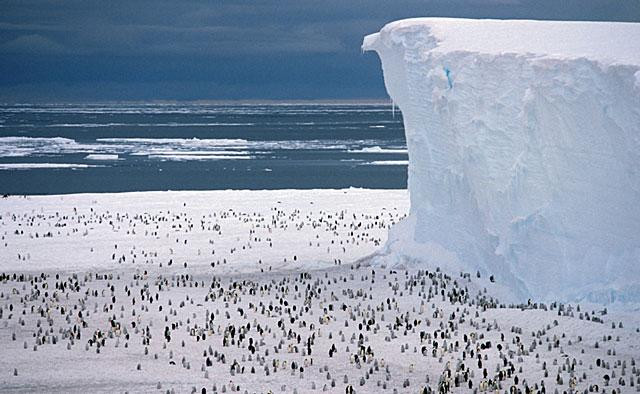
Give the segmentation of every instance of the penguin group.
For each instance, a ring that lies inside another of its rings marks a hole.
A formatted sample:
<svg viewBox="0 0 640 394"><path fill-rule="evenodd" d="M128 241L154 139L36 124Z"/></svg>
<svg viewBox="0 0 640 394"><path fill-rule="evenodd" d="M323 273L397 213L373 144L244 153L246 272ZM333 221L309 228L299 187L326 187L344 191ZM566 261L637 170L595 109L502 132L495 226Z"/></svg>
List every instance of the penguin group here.
<svg viewBox="0 0 640 394"><path fill-rule="evenodd" d="M0 342L8 357L0 358L1 385L36 390L45 384L101 390L96 385L106 373L114 386L107 391L131 391L211 393L462 393L615 393L640 392L640 336L638 322L600 306L547 302L506 303L497 296L500 278L496 273L447 272L446 267L407 267L400 269L371 264L366 260L348 264L342 257L352 247L377 248L382 241L374 230L385 231L405 215L390 209L367 215L341 208L333 212L269 207L269 214L228 209L194 216L185 203L181 210L133 214L127 211L70 209L63 212L1 214L5 251L27 236L26 244L83 239L107 225L106 241L90 253L102 253L107 266L73 269L28 269L35 251L23 250L10 254L17 268L0 273ZM285 228L287 236L304 238L291 250L277 233ZM317 265L311 256L336 254L332 265ZM166 251L140 241L146 237L166 243ZM279 244L285 245L277 256L288 256L278 263L272 257ZM242 262L251 255L263 256L253 261ZM184 257L191 247L193 261ZM170 238L160 231L171 227Z"/></svg>

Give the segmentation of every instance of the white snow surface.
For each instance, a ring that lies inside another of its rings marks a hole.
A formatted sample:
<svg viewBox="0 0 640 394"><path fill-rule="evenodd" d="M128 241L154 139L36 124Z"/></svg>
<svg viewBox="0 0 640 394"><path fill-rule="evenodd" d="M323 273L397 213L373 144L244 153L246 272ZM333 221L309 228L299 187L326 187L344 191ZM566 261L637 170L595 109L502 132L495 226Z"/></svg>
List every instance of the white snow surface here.
<svg viewBox="0 0 640 394"><path fill-rule="evenodd" d="M431 54L448 54L456 52L465 52L501 56L505 54L530 55L548 58L553 57L561 60L582 58L607 64L615 64L640 66L640 23L563 21L466 19L454 18L412 18L389 23L378 33L365 37L363 46L367 49L377 49L377 45L399 44L412 49L423 48Z"/></svg>
<svg viewBox="0 0 640 394"><path fill-rule="evenodd" d="M479 20L436 18L420 18L394 22L364 39L363 50L375 50L381 58L386 88L403 115L409 155L410 216L392 230L386 247L379 258L382 263L439 265L491 273L520 293L522 298L606 301L636 301L640 299L640 68L640 23Z"/></svg>
<svg viewBox="0 0 640 394"><path fill-rule="evenodd" d="M4 244L0 251L0 271L38 272L44 270L79 270L112 269L123 263L112 260L114 244L118 244L118 252L128 256L124 262L150 268L174 259L176 266L188 261L191 268L209 269L211 262L220 261L215 271L226 274L253 273L261 269L291 270L300 269L300 261L305 261L305 269L333 267L336 259L351 262L367 257L385 242L389 226L405 216L408 209L408 194L406 190L324 189L320 190L255 190L179 191L81 194L13 197L0 200L0 226ZM333 223L320 220L325 215L340 215L341 211L356 224L362 223L357 229L340 227L327 231ZM281 214L291 223L268 228ZM27 229L20 221L35 214L37 221ZM85 219L81 224L69 219L71 212L78 212ZM159 219L177 216L184 220L179 224ZM315 219L314 226L304 225L303 218ZM299 261L291 260L294 253ZM372 227L361 226L370 222ZM131 253L124 253L130 247Z"/></svg>
<svg viewBox="0 0 640 394"><path fill-rule="evenodd" d="M349 383L360 393L417 393L427 385L434 390L450 369L465 365L474 389L468 389L466 380L449 393L490 392L487 381L505 373L505 360L517 373L499 382L503 389L545 384L546 392L582 392L606 385L608 392L634 392L640 373L636 365L640 347L640 313L635 305L622 304L607 308L591 303L506 305L501 282L458 272L450 277L439 271L381 269L367 265L367 257L386 239L389 227L406 215L409 205L407 190L346 190L190 191L34 196L10 196L0 199L0 350L0 392L35 392L58 393L168 392L246 393L343 393ZM246 340L227 343L229 327L247 327L246 335L257 344L253 354ZM358 335L373 353L366 361L355 361ZM309 337L315 337L311 355L305 345ZM304 371L290 367L295 361Z"/></svg>

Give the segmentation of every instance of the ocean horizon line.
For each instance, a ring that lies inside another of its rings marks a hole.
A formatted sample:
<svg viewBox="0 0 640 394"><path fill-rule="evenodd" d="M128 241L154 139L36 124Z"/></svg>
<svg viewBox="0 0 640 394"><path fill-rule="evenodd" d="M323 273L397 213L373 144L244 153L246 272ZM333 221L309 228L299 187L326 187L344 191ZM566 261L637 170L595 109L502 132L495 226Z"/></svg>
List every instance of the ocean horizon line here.
<svg viewBox="0 0 640 394"><path fill-rule="evenodd" d="M58 101L8 102L1 102L0 106L55 106L78 105L152 105L236 105L240 106L265 105L392 105L392 99L374 98L362 98L360 99L240 99L236 100L232 99L190 100L108 100L102 101L98 100Z"/></svg>

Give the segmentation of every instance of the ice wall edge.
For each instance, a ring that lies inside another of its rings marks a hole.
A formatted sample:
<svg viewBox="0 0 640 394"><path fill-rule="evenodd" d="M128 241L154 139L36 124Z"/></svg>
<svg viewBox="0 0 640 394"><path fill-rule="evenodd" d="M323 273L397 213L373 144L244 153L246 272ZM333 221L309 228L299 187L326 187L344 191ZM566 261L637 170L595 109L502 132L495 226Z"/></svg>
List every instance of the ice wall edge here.
<svg viewBox="0 0 640 394"><path fill-rule="evenodd" d="M375 258L375 263L390 265L418 264L427 267L439 266L454 272L460 270L493 274L519 299L531 297L542 300L640 301L640 94L640 48L628 43L630 34L640 36L640 24L574 22L497 21L426 18L394 22L363 40L363 50L375 50L380 56L386 89L402 112L409 154L409 185L411 208L409 217L392 229L385 249ZM465 35L482 39L465 41Z"/></svg>

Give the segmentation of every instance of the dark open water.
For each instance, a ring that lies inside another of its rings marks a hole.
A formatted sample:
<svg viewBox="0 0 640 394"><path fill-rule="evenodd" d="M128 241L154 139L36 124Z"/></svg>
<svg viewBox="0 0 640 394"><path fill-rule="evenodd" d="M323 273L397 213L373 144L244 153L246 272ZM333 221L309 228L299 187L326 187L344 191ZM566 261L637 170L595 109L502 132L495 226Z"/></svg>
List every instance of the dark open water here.
<svg viewBox="0 0 640 394"><path fill-rule="evenodd" d="M0 105L0 193L19 194L45 194L163 190L322 188L364 187L369 188L406 188L407 154L400 113L387 104L206 105L202 104L89 104L81 105Z"/></svg>

